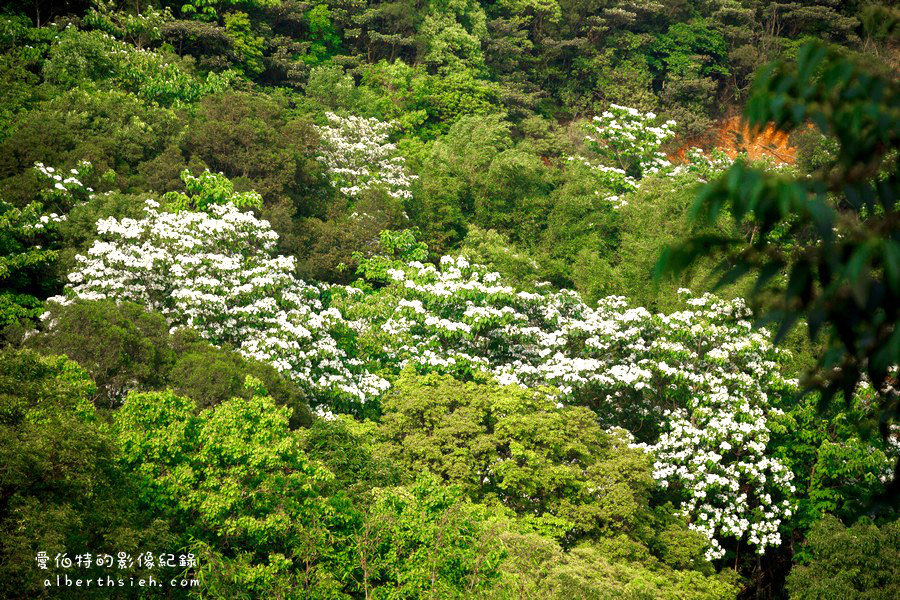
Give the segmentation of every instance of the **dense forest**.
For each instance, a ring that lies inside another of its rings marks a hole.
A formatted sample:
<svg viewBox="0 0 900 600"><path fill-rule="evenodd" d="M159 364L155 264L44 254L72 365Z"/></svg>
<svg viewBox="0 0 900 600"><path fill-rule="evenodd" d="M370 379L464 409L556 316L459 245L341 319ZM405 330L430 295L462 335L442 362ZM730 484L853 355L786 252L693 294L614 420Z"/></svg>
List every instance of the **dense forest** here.
<svg viewBox="0 0 900 600"><path fill-rule="evenodd" d="M0 8L0 598L523 599L900 599L900 209L897 204L900 151L900 6L893 0L180 0L10 0Z"/></svg>

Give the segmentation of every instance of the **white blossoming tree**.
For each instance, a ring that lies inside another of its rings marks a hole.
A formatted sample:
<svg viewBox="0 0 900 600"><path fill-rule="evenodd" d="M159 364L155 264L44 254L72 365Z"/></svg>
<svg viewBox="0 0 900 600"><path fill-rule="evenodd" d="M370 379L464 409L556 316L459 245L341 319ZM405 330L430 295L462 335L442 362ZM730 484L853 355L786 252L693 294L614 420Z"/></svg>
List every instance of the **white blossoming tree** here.
<svg viewBox="0 0 900 600"><path fill-rule="evenodd" d="M0 327L14 324L24 319L37 319L43 312L43 303L35 293L41 289L43 295L55 292L55 279L49 275L51 265L56 262L60 248L59 224L67 220L67 210L92 198L94 190L81 181L93 176L93 168L90 162L82 161L76 167L67 171L35 162L33 172L41 186L39 191L40 201L33 201L22 207L16 207L0 198Z"/></svg>
<svg viewBox="0 0 900 600"><path fill-rule="evenodd" d="M579 168L587 168L596 179L598 184L595 193L609 202L616 208L621 208L626 205L625 195L638 189L640 183L623 169L595 162L581 156L567 158L570 164Z"/></svg>
<svg viewBox="0 0 900 600"><path fill-rule="evenodd" d="M656 457L655 476L681 504L692 525L710 539L709 558L722 556L722 539L740 539L761 551L780 542L778 527L792 509L792 474L779 462L769 457L769 419L779 417L770 400L796 390L796 383L781 376L780 365L785 353L772 346L767 333L752 331L743 301L726 302L710 296L686 299L686 310L667 315L653 314L643 308L629 309L622 298L610 297L591 309L573 291L525 293L503 283L499 275L471 266L465 258L444 258L439 267L415 262L387 272L394 282L371 296L352 295L344 313L361 321L360 345L368 351L373 369L380 368L385 376L410 363L421 372L438 371L466 379L474 370L492 374L500 383L531 386L555 385L561 392L560 401L590 405L607 425L626 425Z"/></svg>
<svg viewBox="0 0 900 600"><path fill-rule="evenodd" d="M230 344L244 354L269 363L310 389L314 397L338 406L360 403L383 390L387 382L366 372L345 350L353 344L339 344L341 337L353 334L337 310L324 307L321 288L296 280L294 258L275 254L277 236L267 221L259 220L251 212L241 212L232 203L207 205L207 212L160 212L157 203L148 200L143 219L104 219L97 223L99 238L84 256L77 257L79 268L69 275L68 298L125 300L139 303L163 314L173 327L190 326L214 344Z"/></svg>
<svg viewBox="0 0 900 600"><path fill-rule="evenodd" d="M681 499L681 512L690 519L690 527L706 536L711 541L705 557L712 560L724 557L725 551L719 540L726 538L746 541L760 554L781 544L780 525L795 511L793 473L781 461L768 456L770 433L768 419L779 414L775 408L758 405L721 389L716 392L703 394L690 399L687 406L669 413L665 431L656 443L649 447L656 456L654 477L664 487L675 486Z"/></svg>
<svg viewBox="0 0 900 600"><path fill-rule="evenodd" d="M660 149L663 144L674 136L675 122L670 120L660 125L655 125L658 116L651 112L643 113L633 108L612 104L608 110L595 117L589 128L589 134L586 138L588 144L606 166L616 167L624 171L630 176L638 180L661 169L672 166Z"/></svg>
<svg viewBox="0 0 900 600"><path fill-rule="evenodd" d="M317 128L321 138L320 154L318 158L325 166L333 184L342 193L352 198L357 197L363 190L382 189L392 197L399 199L411 198L410 186L416 177L406 171L404 158L397 155L396 146L388 141L392 124L377 119L354 116L343 117L332 113L326 113L329 124Z"/></svg>
<svg viewBox="0 0 900 600"><path fill-rule="evenodd" d="M608 110L597 116L586 127L585 143L594 156L589 158L583 156L569 157L571 163L588 167L598 180L598 195L602 196L618 209L628 203L622 196L637 189L642 178L655 173L672 170L674 166L660 150L663 144L674 136L675 122L671 120L656 126L657 117L653 112L643 113L633 108L612 104Z"/></svg>
<svg viewBox="0 0 900 600"><path fill-rule="evenodd" d="M683 165L681 170L696 174L702 182L709 180L727 170L734 162L724 151L718 148L714 148L707 154L697 147L690 147L686 154L687 162Z"/></svg>
<svg viewBox="0 0 900 600"><path fill-rule="evenodd" d="M34 163L34 172L42 184L40 195L45 206L59 210L67 211L77 204L84 202L93 197L95 191L85 183L94 175L93 165L88 161L80 161L77 166L66 172L62 169L52 167L39 162Z"/></svg>

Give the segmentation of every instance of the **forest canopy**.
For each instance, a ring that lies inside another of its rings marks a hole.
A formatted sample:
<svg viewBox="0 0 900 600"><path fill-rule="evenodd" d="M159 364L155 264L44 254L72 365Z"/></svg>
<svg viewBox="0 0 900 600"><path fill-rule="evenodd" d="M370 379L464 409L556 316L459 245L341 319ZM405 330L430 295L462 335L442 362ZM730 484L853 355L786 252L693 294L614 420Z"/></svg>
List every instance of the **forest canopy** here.
<svg viewBox="0 0 900 600"><path fill-rule="evenodd" d="M299 599L754 598L897 598L900 548L900 216L897 204L900 145L900 10L895 2L716 0L711 2L402 0L39 0L5 2L0 17L0 594L10 598L295 598Z"/></svg>

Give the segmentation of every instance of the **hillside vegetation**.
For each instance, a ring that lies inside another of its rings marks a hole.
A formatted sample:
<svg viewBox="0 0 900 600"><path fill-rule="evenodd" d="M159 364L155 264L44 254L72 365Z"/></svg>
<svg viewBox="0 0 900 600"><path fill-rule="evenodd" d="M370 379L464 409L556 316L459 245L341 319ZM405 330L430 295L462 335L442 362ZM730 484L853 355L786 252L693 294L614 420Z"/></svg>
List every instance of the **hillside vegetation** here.
<svg viewBox="0 0 900 600"><path fill-rule="evenodd" d="M381 0L13 0L0 11L0 598L532 599L691 598L891 599L900 597L900 383L900 272L898 34L900 10L893 1Z"/></svg>

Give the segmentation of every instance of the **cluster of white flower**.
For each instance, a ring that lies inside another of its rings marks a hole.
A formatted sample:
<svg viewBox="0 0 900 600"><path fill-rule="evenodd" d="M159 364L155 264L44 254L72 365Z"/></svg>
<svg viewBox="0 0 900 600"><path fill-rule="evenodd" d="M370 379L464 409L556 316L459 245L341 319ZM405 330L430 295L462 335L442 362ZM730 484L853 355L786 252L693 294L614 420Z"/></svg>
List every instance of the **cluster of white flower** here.
<svg viewBox="0 0 900 600"><path fill-rule="evenodd" d="M611 104L610 109L593 118L586 141L608 166L615 166L627 172L638 179L672 166L664 154L659 151L662 145L674 136L675 121L670 120L658 126L654 124L658 116L652 112L642 113L635 109Z"/></svg>
<svg viewBox="0 0 900 600"><path fill-rule="evenodd" d="M658 116L651 112L643 113L633 108L611 104L610 109L595 117L587 128L586 143L600 161L590 160L584 157L570 157L569 161L576 161L589 167L599 179L601 190L598 194L609 198L616 208L626 205L620 195L637 189L641 179L648 175L672 169L673 165L660 150L661 146L674 136L675 122L670 120L659 126L653 124Z"/></svg>
<svg viewBox="0 0 900 600"><path fill-rule="evenodd" d="M41 191L41 197L45 204L60 206L67 209L81 202L87 201L94 196L94 189L87 186L81 181L93 174L93 165L87 161L80 161L76 168L70 169L68 173L64 173L62 169L47 166L40 162L35 162L34 166L35 172L40 180L47 185Z"/></svg>
<svg viewBox="0 0 900 600"><path fill-rule="evenodd" d="M672 177L689 173L695 175L702 182L709 181L729 168L735 162L723 150L716 148L705 154L700 148L690 147L686 153L686 162L668 170L667 174Z"/></svg>
<svg viewBox="0 0 900 600"><path fill-rule="evenodd" d="M209 205L206 212L160 212L157 202L147 201L144 219L110 218L97 222L98 239L85 256L78 256L79 268L69 275L68 296L51 299L63 303L73 298L122 300L140 303L164 315L173 327L190 326L214 344L229 344L245 355L273 365L321 397L330 394L362 402L385 391L388 382L365 371L359 360L350 357L334 337L353 332L338 310L323 306L321 289L294 278L295 259L275 254L277 235L266 221L257 219L251 212L241 212L233 204Z"/></svg>
<svg viewBox="0 0 900 600"><path fill-rule="evenodd" d="M781 520L790 514L791 473L779 462L767 457L770 398L795 391L796 382L783 378L779 366L787 353L774 347L765 331L753 331L743 300L724 301L709 295L684 298L687 309L667 315L631 307L620 297L605 298L593 309L572 291L529 293L504 284L496 273L487 273L462 258L444 257L439 267L415 262L390 272L392 283L380 292L386 311L379 319L372 315L371 304L348 298L347 314L359 311L370 324L373 346L385 349L379 363L398 369L411 362L418 370L462 374L475 370L490 373L501 383L528 386L553 385L562 392L560 400L593 406L609 425L631 422L644 431L656 429L661 435L648 449L657 455L655 476L661 484L684 493L683 508L695 528L709 536L711 559L722 555L717 539L734 536L762 550L778 543Z"/></svg>
<svg viewBox="0 0 900 600"><path fill-rule="evenodd" d="M338 417L330 410L328 410L321 406L318 406L314 412L315 415L322 419L326 421L335 421Z"/></svg>
<svg viewBox="0 0 900 600"><path fill-rule="evenodd" d="M40 215L35 221L24 223L22 226L24 232L40 232L52 224L60 223L67 220L67 215L59 215L55 213Z"/></svg>
<svg viewBox="0 0 900 600"><path fill-rule="evenodd" d="M599 188L595 193L610 202L617 208L624 206L625 202L621 200L622 195L638 189L639 185L638 181L623 169L598 163L594 163L583 157L568 157L570 163L583 165L589 169L598 180Z"/></svg>
<svg viewBox="0 0 900 600"><path fill-rule="evenodd" d="M333 184L349 197L356 197L364 190L378 188L385 190L390 196L401 199L411 198L410 186L416 177L406 172L404 158L397 155L396 146L388 141L392 125L374 118L367 118L354 116L342 117L332 113L326 113L330 125L316 127L321 137L320 155L318 159L326 166Z"/></svg>
<svg viewBox="0 0 900 600"><path fill-rule="evenodd" d="M692 519L691 528L704 534L711 542L706 555L709 560L721 558L725 552L717 540L718 536L745 539L761 554L770 546L778 547L781 542L779 530L782 520L792 515L793 474L782 462L766 457L769 435L766 409L724 387L712 393L704 393L688 399L688 408L680 408L667 415L667 430L651 448L656 456L654 477L665 487L677 486L685 492L681 512Z"/></svg>

